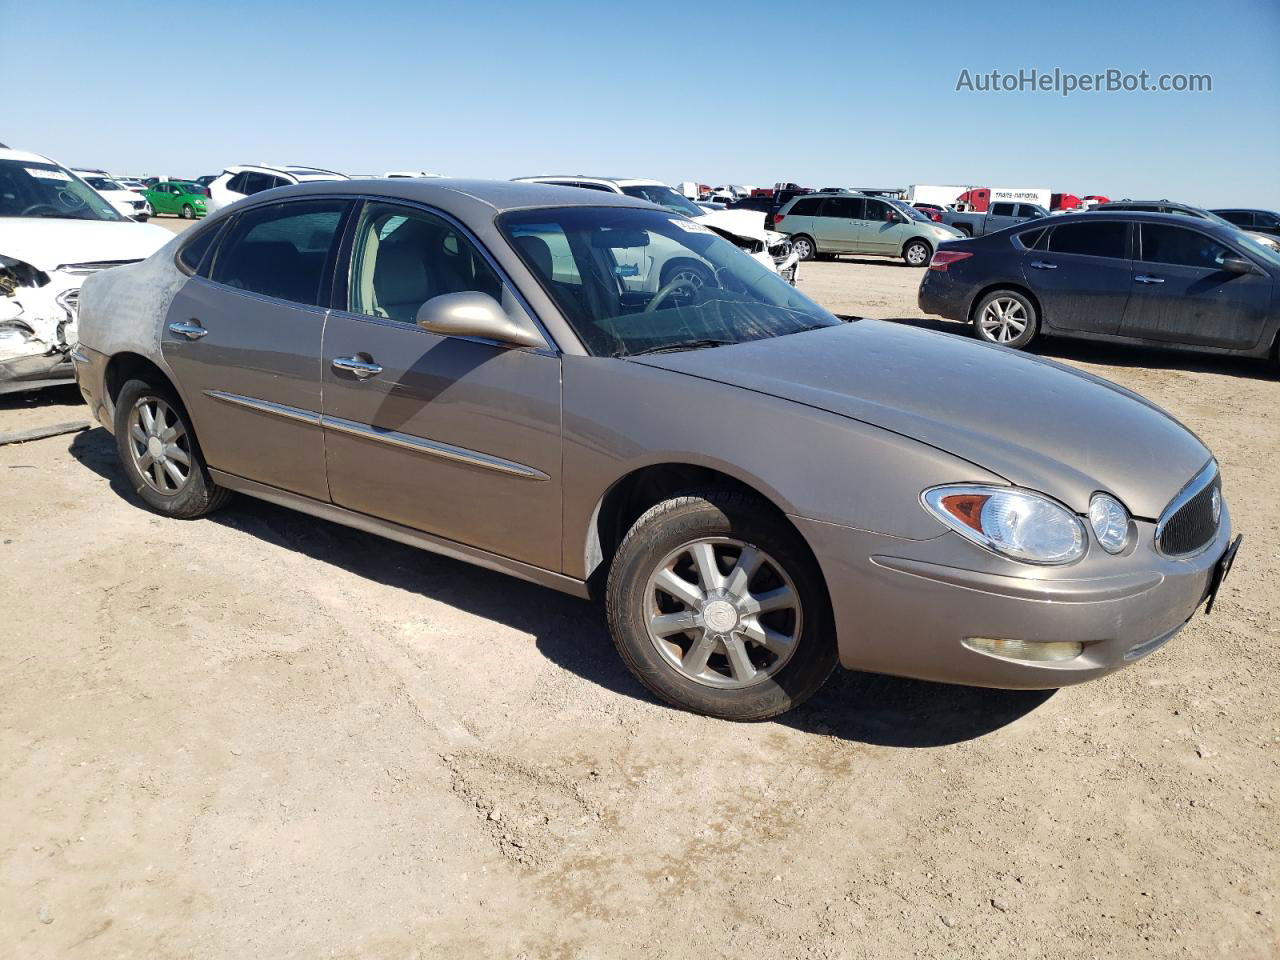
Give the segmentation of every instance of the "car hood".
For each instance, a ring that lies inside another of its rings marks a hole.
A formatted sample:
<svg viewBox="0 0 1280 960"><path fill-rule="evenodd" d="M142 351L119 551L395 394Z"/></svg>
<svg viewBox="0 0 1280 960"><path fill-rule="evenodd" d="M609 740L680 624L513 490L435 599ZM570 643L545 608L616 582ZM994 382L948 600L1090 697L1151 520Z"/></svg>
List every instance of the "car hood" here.
<svg viewBox="0 0 1280 960"><path fill-rule="evenodd" d="M145 259L173 238L173 234L163 228L129 221L98 221L50 218L0 218L0 254L21 260L47 273L64 264Z"/></svg>
<svg viewBox="0 0 1280 960"><path fill-rule="evenodd" d="M764 226L765 215L759 211L739 209L737 210L725 210L705 211L704 215L694 218L699 222L734 234L768 243Z"/></svg>
<svg viewBox="0 0 1280 960"><path fill-rule="evenodd" d="M1153 519L1212 456L1192 433L1150 402L1111 383L1051 361L970 340L893 323L865 320L793 335L723 347L637 357L634 362L765 393L864 422L933 446L999 475L1013 484L1045 492L1084 514L1093 493L1103 489L1118 497L1135 516ZM938 483L966 481L964 476L938 477Z"/></svg>

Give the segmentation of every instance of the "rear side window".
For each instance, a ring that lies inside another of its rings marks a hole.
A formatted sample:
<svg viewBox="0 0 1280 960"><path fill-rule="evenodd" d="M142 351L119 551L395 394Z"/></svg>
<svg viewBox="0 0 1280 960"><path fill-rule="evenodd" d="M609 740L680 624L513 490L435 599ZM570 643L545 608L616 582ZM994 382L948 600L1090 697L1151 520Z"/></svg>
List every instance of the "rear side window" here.
<svg viewBox="0 0 1280 960"><path fill-rule="evenodd" d="M1025 231L1016 235L1019 241L1025 248L1034 249L1046 233L1046 228Z"/></svg>
<svg viewBox="0 0 1280 960"><path fill-rule="evenodd" d="M211 228L202 230L194 237L180 248L177 257L179 263L186 272L192 274L200 273L201 264L207 261L207 256L220 232L225 220ZM207 275L207 270L202 275Z"/></svg>
<svg viewBox="0 0 1280 960"><path fill-rule="evenodd" d="M862 198L839 197L828 199L822 212L824 216L846 219L864 219L866 215L866 201Z"/></svg>
<svg viewBox="0 0 1280 960"><path fill-rule="evenodd" d="M338 229L349 203L338 200L306 200L267 205L241 213L221 245L214 269L213 280L234 288L271 297L311 305L325 305L329 298L322 288L322 280L337 243Z"/></svg>
<svg viewBox="0 0 1280 960"><path fill-rule="evenodd" d="M819 215L819 208L822 201L820 198L807 198L796 201L789 212L790 215L797 216L815 216Z"/></svg>
<svg viewBox="0 0 1280 960"><path fill-rule="evenodd" d="M1048 239L1047 249L1052 252L1121 259L1126 258L1127 222L1102 222L1061 224L1053 228Z"/></svg>
<svg viewBox="0 0 1280 960"><path fill-rule="evenodd" d="M1198 231L1179 226L1160 224L1142 223L1141 227L1142 261L1147 262L1210 269L1219 269L1224 259L1233 255L1227 247Z"/></svg>
<svg viewBox="0 0 1280 960"><path fill-rule="evenodd" d="M227 183L227 189L242 194L247 194L248 190L249 172L240 172L233 176Z"/></svg>

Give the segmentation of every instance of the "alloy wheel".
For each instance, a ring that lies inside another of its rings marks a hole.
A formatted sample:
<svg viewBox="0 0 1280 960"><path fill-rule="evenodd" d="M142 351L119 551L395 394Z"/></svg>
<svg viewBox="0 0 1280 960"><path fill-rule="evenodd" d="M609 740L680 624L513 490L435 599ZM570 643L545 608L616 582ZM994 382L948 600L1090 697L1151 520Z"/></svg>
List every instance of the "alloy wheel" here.
<svg viewBox="0 0 1280 960"><path fill-rule="evenodd" d="M924 264L928 258L928 249L922 244L917 243L909 245L906 252L906 259L909 265L914 266L920 266Z"/></svg>
<svg viewBox="0 0 1280 960"><path fill-rule="evenodd" d="M776 560L755 545L731 538L699 538L672 551L657 565L645 588L645 619L649 637L664 660L681 675L696 682L721 689L743 689L763 682L783 668L795 652L802 636L803 614L799 593L789 575Z"/></svg>
<svg viewBox="0 0 1280 960"><path fill-rule="evenodd" d="M1020 301L1011 297L997 297L985 306L979 320L984 336L989 340L996 343L1008 343L1015 340L1023 334L1027 328L1029 320L1025 307Z"/></svg>
<svg viewBox="0 0 1280 960"><path fill-rule="evenodd" d="M191 470L191 454L190 441L181 419L167 402L153 394L139 397L131 410L128 419L128 446L134 465L146 484L152 489L166 496L175 496L187 486Z"/></svg>

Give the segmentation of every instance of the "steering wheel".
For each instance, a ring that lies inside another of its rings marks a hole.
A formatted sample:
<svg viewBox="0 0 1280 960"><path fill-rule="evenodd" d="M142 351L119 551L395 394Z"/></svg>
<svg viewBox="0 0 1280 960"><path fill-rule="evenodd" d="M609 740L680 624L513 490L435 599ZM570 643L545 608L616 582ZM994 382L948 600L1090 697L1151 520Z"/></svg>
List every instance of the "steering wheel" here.
<svg viewBox="0 0 1280 960"><path fill-rule="evenodd" d="M689 277L678 274L669 281L659 290L645 307L642 313L649 313L653 312L678 289L686 286L692 293L696 295L698 288Z"/></svg>
<svg viewBox="0 0 1280 960"><path fill-rule="evenodd" d="M26 208L21 212L20 216L29 216L34 214L38 211L47 210L57 215L61 212L58 208L51 204L43 203L37 203Z"/></svg>

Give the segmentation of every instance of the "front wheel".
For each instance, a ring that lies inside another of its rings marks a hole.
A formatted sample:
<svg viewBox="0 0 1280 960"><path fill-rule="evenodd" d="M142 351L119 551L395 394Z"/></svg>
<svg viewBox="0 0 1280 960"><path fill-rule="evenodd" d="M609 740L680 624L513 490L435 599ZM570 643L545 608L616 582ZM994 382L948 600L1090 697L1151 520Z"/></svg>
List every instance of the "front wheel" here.
<svg viewBox="0 0 1280 960"><path fill-rule="evenodd" d="M765 504L749 496L713 490L672 498L653 507L635 523L620 547L610 569L607 591L607 610L611 633L623 661L646 688L670 704L702 714L739 721L763 720L781 714L809 698L829 676L837 660L829 600L815 562L797 532Z"/></svg>
<svg viewBox="0 0 1280 960"><path fill-rule="evenodd" d="M182 219L188 220L193 219L194 215L193 207L189 204L184 204L181 209L180 215Z"/></svg>
<svg viewBox="0 0 1280 960"><path fill-rule="evenodd" d="M1038 316L1034 304L1021 292L1013 290L997 290L984 297L975 308L973 319L975 335L982 340L1016 349L1023 349L1034 339L1038 330Z"/></svg>
<svg viewBox="0 0 1280 960"><path fill-rule="evenodd" d="M928 243L922 240L917 239L911 241L905 246L903 254L905 262L910 266L917 267L927 265L932 255L932 249Z"/></svg>
<svg viewBox="0 0 1280 960"><path fill-rule="evenodd" d="M169 389L140 380L130 380L123 385L116 399L115 430L118 452L125 472L133 488L152 510L165 516L182 519L193 519L219 508L230 495L229 491L216 485L210 477L186 412L181 403Z"/></svg>
<svg viewBox="0 0 1280 960"><path fill-rule="evenodd" d="M804 235L800 235L793 238L792 245L794 251L802 261L813 259L816 254L816 246L810 237Z"/></svg>

